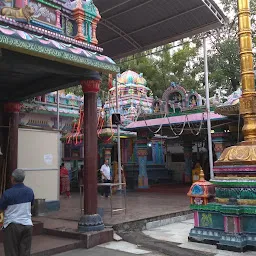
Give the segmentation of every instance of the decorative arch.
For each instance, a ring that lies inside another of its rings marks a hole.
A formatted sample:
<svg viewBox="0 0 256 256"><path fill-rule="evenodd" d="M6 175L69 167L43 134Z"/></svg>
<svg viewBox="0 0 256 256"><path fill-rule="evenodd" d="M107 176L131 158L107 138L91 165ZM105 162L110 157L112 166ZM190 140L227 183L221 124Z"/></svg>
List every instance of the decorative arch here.
<svg viewBox="0 0 256 256"><path fill-rule="evenodd" d="M168 101L169 99L170 94L177 92L181 94L183 100L185 100L186 96L186 91L182 86L174 84L171 84L171 86L167 88L163 94L162 99L164 101Z"/></svg>
<svg viewBox="0 0 256 256"><path fill-rule="evenodd" d="M172 106L174 113L177 106L180 110L186 106L186 95L187 95L186 91L182 86L178 85L177 86L174 82L172 83L171 83L170 87L167 88L163 94L162 99L165 105L165 110L168 114L169 110L170 100L171 95L173 95L176 93L181 95L181 99L180 102L176 103L177 102L172 102Z"/></svg>

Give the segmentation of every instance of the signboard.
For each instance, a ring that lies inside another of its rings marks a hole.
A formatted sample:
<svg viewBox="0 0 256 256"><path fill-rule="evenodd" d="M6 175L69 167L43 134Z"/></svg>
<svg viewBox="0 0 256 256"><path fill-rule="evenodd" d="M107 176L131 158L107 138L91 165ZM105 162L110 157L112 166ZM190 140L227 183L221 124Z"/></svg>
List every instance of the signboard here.
<svg viewBox="0 0 256 256"><path fill-rule="evenodd" d="M53 155L51 154L45 154L44 157L44 162L48 165L52 165L53 161Z"/></svg>

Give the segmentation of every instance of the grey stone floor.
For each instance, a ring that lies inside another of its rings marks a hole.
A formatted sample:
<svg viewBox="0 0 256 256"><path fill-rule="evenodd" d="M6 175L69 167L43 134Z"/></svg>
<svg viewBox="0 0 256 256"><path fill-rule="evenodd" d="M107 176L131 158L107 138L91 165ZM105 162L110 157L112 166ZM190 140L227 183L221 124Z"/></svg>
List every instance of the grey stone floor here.
<svg viewBox="0 0 256 256"><path fill-rule="evenodd" d="M249 251L244 253L238 253L220 250L216 249L216 246L212 245L198 243L188 242L188 238L189 232L193 227L193 219L186 219L188 220L179 221L168 225L152 228L142 232L147 236L161 241L177 243L180 248L188 249L196 251L199 251L207 253L211 253L217 256L256 256L256 252Z"/></svg>
<svg viewBox="0 0 256 256"><path fill-rule="evenodd" d="M79 249L67 252L60 254L55 255L58 256L132 256L136 255L145 256L162 256L163 254L153 252L140 248L135 245L126 242L120 241L118 242L113 242L87 250L88 249Z"/></svg>
<svg viewBox="0 0 256 256"><path fill-rule="evenodd" d="M103 208L104 210L104 221L105 225L110 226L129 221L134 221L139 219L143 219L177 212L189 210L189 197L186 195L189 190L187 186L170 185L169 187L160 188L152 192L127 192L127 211L126 215L122 212L115 213L111 218L110 211L110 200L104 198L98 197L98 207ZM69 200L61 197L60 206L61 204L60 211L49 213L47 216L34 218L35 220L44 222L45 227L58 227L59 225L63 226L63 221L73 221L77 222L80 218L81 214L80 207L80 200L79 193L72 193L72 198ZM118 208L124 206L123 197L119 195L113 195L113 207ZM58 221L61 221L60 225Z"/></svg>

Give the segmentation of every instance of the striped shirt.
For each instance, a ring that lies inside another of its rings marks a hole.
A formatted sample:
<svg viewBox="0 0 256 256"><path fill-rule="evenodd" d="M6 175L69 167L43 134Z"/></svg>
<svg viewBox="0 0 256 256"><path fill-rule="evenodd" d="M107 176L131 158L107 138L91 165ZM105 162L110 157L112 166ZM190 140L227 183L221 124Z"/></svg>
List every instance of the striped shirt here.
<svg viewBox="0 0 256 256"><path fill-rule="evenodd" d="M22 183L18 183L20 184L16 184L11 188L7 190L3 193L3 195L0 200L0 210L5 212L4 213L4 222L3 227L6 228L9 224L14 223L23 225L28 226L32 226L31 213L31 207L33 203L34 199L34 194L32 189L28 187L27 187Z"/></svg>

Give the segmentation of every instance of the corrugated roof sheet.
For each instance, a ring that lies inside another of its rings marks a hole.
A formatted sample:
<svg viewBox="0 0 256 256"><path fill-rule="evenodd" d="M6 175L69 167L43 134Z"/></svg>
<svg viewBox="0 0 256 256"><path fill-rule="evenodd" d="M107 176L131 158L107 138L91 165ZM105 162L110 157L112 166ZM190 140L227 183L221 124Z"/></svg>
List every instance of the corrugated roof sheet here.
<svg viewBox="0 0 256 256"><path fill-rule="evenodd" d="M225 17L223 13L213 0L124 0L93 0L101 13L102 19L98 26L97 35L99 42L99 46L104 48L104 54L116 59L171 42L199 33L211 30L220 26L224 23Z"/></svg>
<svg viewBox="0 0 256 256"><path fill-rule="evenodd" d="M154 119L143 120L134 122L128 125L125 129L132 131L134 131L139 128L146 127L151 127L163 125L164 126L171 124L178 124L186 122L198 122L202 120L206 120L206 112L202 113L198 113L185 115L177 116L166 117ZM227 117L217 114L210 112L210 118L212 121L215 120L220 120L227 119Z"/></svg>

